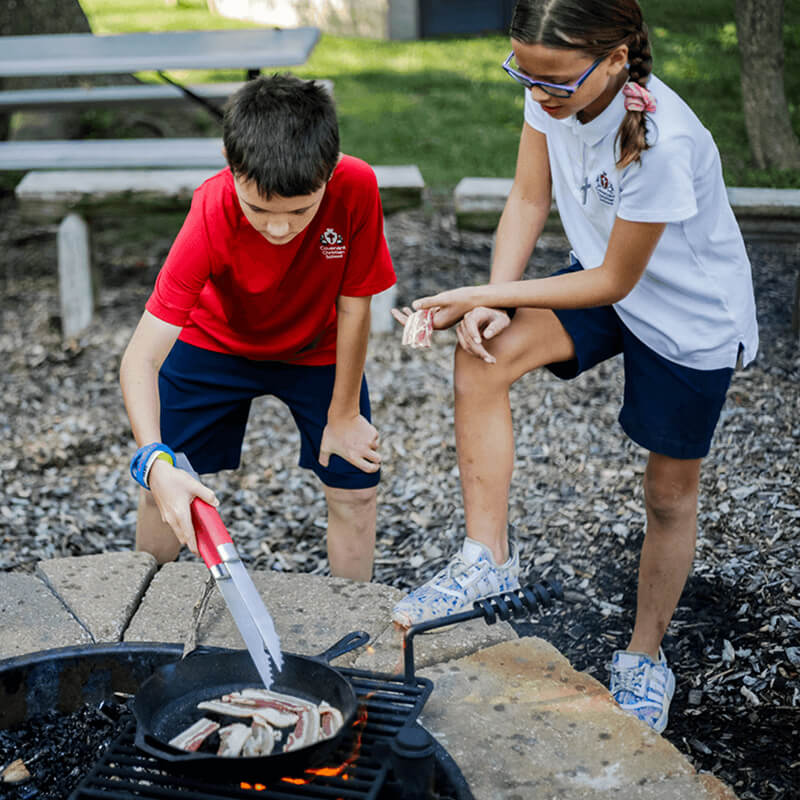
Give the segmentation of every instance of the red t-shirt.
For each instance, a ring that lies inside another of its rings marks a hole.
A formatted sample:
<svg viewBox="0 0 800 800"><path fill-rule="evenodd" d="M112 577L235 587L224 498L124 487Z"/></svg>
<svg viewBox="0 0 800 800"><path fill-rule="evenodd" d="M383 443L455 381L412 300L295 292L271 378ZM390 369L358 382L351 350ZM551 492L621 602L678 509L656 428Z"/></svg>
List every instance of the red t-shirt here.
<svg viewBox="0 0 800 800"><path fill-rule="evenodd" d="M336 301L339 296L372 296L392 286L396 279L383 231L383 214L376 178L370 166L358 159L343 155L329 181L318 211L307 227L285 245L273 245L253 228L242 213L230 169L225 169L205 182L194 192L191 208L159 274L145 309L164 322L183 327L179 339L202 348L262 360L313 365L336 363Z"/></svg>

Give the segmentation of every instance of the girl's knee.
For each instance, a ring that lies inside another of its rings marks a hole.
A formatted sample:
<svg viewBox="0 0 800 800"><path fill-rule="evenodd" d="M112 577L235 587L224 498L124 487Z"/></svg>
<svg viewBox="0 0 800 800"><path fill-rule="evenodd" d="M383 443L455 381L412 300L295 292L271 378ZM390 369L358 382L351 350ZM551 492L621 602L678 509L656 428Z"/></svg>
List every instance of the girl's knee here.
<svg viewBox="0 0 800 800"><path fill-rule="evenodd" d="M456 394L471 394L477 391L484 392L507 391L511 384L501 360L494 364L489 364L463 350L464 349L456 346L454 374L454 390Z"/></svg>
<svg viewBox="0 0 800 800"><path fill-rule="evenodd" d="M666 523L697 511L698 483L690 474L682 478L674 475L652 474L649 470L645 473L644 484L644 490L645 502L648 513L661 522Z"/></svg>

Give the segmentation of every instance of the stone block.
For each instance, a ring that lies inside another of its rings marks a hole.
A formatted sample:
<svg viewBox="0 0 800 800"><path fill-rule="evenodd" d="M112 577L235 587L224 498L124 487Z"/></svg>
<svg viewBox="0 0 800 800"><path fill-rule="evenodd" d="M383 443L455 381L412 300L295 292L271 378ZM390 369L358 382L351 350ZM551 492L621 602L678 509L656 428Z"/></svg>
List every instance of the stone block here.
<svg viewBox="0 0 800 800"><path fill-rule="evenodd" d="M194 605L201 597L209 572L202 562L172 562L161 567L151 580L137 609L124 634L124 641L169 642L184 643L190 631Z"/></svg>
<svg viewBox="0 0 800 800"><path fill-rule="evenodd" d="M513 179L466 177L459 182L454 191L455 214L458 227L466 230L487 231L495 231L513 183ZM554 203L544 229L546 233L564 234L556 207Z"/></svg>
<svg viewBox="0 0 800 800"><path fill-rule="evenodd" d="M398 324L391 315L391 310L396 307L397 289L396 285L372 297L371 304L371 333L376 334L389 333L396 332L399 328Z"/></svg>
<svg viewBox="0 0 800 800"><path fill-rule="evenodd" d="M15 573L0 573L0 659L55 648L92 643L92 638L42 580L31 575Z"/></svg>
<svg viewBox="0 0 800 800"><path fill-rule="evenodd" d="M417 165L379 165L373 167L378 183L384 214L389 214L400 210L421 206L425 182Z"/></svg>
<svg viewBox="0 0 800 800"><path fill-rule="evenodd" d="M85 221L78 214L71 213L63 220L58 229L57 240L59 286L62 333L66 340L79 335L91 322L93 311L93 295L90 258L89 230Z"/></svg>
<svg viewBox="0 0 800 800"><path fill-rule="evenodd" d="M90 634L95 642L121 642L122 636L145 590L156 570L156 561L150 554L139 552L125 552L56 559L39 562L37 571L56 595Z"/></svg>
<svg viewBox="0 0 800 800"><path fill-rule="evenodd" d="M606 688L588 674L576 672L556 649L540 639L528 638L497 645L456 661L426 669L422 674L434 681L435 689L422 712L421 722L441 743L459 765L476 800L507 800L537 797L567 797L577 800L736 800L732 791L708 775L699 776L689 762L670 743L636 719L622 712L611 698Z"/></svg>

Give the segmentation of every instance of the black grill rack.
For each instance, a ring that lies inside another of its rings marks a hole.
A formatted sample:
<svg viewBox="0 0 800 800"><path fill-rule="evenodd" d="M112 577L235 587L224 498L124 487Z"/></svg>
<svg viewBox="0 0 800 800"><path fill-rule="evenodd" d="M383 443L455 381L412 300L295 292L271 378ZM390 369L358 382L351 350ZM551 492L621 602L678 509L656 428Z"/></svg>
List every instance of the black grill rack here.
<svg viewBox="0 0 800 800"><path fill-rule="evenodd" d="M341 764L350 758L360 739L359 757L338 776L301 775L288 777L308 779L309 783L297 784L278 779L266 780L255 788L244 788L235 782L216 783L212 780L187 777L165 770L161 763L138 750L134 745L135 721L129 724L70 796L69 800L187 800L228 800L232 798L260 798L264 800L296 800L300 798L375 800L386 782L390 768L389 747L401 726L413 724L433 689L432 681L415 677L412 682L405 676L342 668L338 671L351 682L359 703L359 714L366 708L366 722L353 727L329 760L330 766Z"/></svg>

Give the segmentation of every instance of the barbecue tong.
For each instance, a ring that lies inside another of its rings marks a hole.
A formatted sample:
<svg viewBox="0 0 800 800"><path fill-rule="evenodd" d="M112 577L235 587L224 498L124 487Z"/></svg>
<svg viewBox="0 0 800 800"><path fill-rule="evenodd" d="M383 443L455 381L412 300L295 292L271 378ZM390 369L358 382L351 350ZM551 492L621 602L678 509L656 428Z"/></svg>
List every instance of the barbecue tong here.
<svg viewBox="0 0 800 800"><path fill-rule="evenodd" d="M233 542L217 510L196 496L190 506L199 554L212 574L266 688L270 688L273 681L271 658L278 672L284 667L279 638L272 619L243 563ZM185 455L179 452L176 457L176 466L198 477Z"/></svg>

